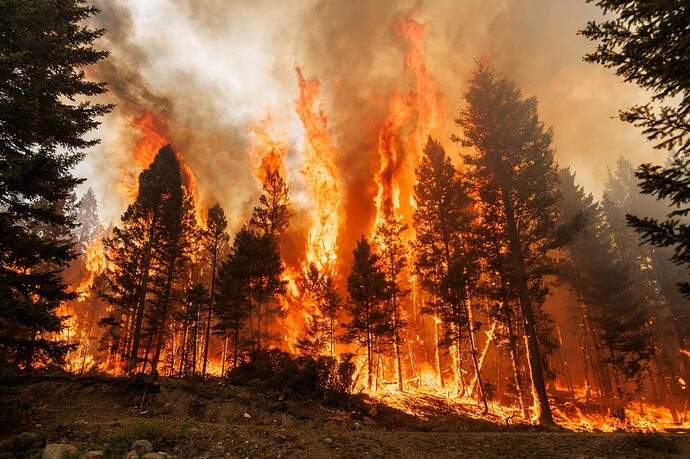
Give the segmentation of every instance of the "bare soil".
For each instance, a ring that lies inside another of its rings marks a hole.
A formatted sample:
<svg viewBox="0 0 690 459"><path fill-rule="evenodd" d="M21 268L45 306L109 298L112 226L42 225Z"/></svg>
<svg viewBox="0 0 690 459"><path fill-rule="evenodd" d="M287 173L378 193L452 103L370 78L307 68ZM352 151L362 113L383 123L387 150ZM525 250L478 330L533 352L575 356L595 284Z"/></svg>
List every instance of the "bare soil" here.
<svg viewBox="0 0 690 459"><path fill-rule="evenodd" d="M503 419L479 416L475 407L467 407L466 413L447 409L440 400L409 397L412 403L419 403L414 416L362 395L350 399L316 400L299 395L230 386L222 379L160 379L154 383L99 375L76 376L59 373L0 376L0 457L39 457L45 443L66 442L74 444L82 451L103 450L107 457L122 457L134 439L149 439L156 449L177 458L423 458L482 458L505 457L562 458L639 458L690 457L690 436L682 433L647 434L626 432L606 433L573 432L560 428L547 429L524 425L506 425Z"/></svg>

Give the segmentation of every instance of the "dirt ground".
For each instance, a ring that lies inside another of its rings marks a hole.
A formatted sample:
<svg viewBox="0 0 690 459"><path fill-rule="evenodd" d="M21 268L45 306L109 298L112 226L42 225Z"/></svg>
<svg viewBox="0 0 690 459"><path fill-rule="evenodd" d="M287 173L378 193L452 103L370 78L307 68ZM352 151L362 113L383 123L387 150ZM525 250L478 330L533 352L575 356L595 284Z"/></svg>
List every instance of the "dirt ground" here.
<svg viewBox="0 0 690 459"><path fill-rule="evenodd" d="M39 457L45 443L66 442L74 444L82 451L103 450L107 457L122 457L133 440L148 439L154 444L155 449L177 458L447 458L531 457L536 458L633 458L690 457L690 436L681 433L647 434L625 432L607 433L572 432L561 428L547 429L521 425L506 426L500 419L480 419L469 406L466 415L429 403L423 420L362 395L347 401L312 400L296 394L268 393L231 386L219 379L201 380L160 379L156 384L96 375L78 377L65 374L4 377L0 386L0 457Z"/></svg>

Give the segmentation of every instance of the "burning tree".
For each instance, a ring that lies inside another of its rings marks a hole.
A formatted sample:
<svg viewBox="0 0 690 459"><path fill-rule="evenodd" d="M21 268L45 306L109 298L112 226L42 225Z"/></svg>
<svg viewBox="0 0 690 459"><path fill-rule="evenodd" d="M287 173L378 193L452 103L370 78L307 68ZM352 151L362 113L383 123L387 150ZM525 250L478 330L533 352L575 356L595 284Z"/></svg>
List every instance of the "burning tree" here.
<svg viewBox="0 0 690 459"><path fill-rule="evenodd" d="M111 328L110 336L118 336L122 342L112 345L128 363L128 371L135 371L141 359L144 363L139 370L143 372L151 356L151 371L155 373L163 346L167 322L174 298L174 292L196 246L197 226L193 200L182 184L179 161L171 146L163 146L149 167L140 174L137 198L127 209L122 217L122 227L114 227L112 236L107 239L106 244L109 264L108 281L109 289L103 295L116 308L104 324ZM142 338L148 340L142 360ZM113 333L112 327L119 328L121 332Z"/></svg>
<svg viewBox="0 0 690 459"><path fill-rule="evenodd" d="M476 257L471 257L469 237L473 218L472 201L467 192L467 187L439 143L429 137L420 165L416 170L417 182L414 188L416 207L414 214L415 239L413 245L415 252L415 268L420 278L422 287L432 296L425 309L434 316L437 367L442 386L444 384L438 348L441 342L438 336L438 323L445 325L447 342L455 346L456 358L455 372L460 386L464 386L460 366L460 352L463 329L466 329L481 398L487 408L477 357L469 292L476 280L477 270L471 267L477 264Z"/></svg>
<svg viewBox="0 0 690 459"><path fill-rule="evenodd" d="M372 381L373 371L373 354L379 346L381 337L389 332L390 316L383 307L383 303L387 300L388 286L385 273L382 268L379 255L373 252L369 242L363 234L353 252L354 259L347 280L347 289L350 296L351 309L348 311L352 318L351 322L343 325L346 329L346 340L350 342L356 341L365 347L367 358L367 382L369 388L373 387Z"/></svg>
<svg viewBox="0 0 690 459"><path fill-rule="evenodd" d="M327 352L331 356L335 356L335 348L337 319L343 305L343 298L338 294L335 282L332 276L321 273L315 263L311 263L305 267L303 274L297 279L303 301L314 308L296 345L303 354L315 356Z"/></svg>
<svg viewBox="0 0 690 459"><path fill-rule="evenodd" d="M548 271L549 260L548 251L566 242L556 230L561 195L558 188L559 178L551 147L552 131L545 129L537 114L536 98L523 99L514 83L499 77L493 68L479 62L465 94L468 106L455 121L464 131L463 146L475 148L473 152L463 156L467 166L467 176L473 192L481 201L489 203L505 221L499 235L508 254L513 282L517 291L527 339L528 360L538 407L540 424L553 424L545 383L542 356L540 352L536 307L537 291L543 290L543 277Z"/></svg>
<svg viewBox="0 0 690 459"><path fill-rule="evenodd" d="M206 376L206 368L207 364L211 329L212 327L212 314L214 307L214 302L216 291L215 285L217 268L228 247L228 243L230 238L226 230L227 226L227 221L224 211L217 202L215 205L208 210L206 222L206 228L202 234L202 249L205 262L210 266L211 270L208 307L206 321L206 328L204 344L202 374ZM225 343L222 350L225 351Z"/></svg>
<svg viewBox="0 0 690 459"><path fill-rule="evenodd" d="M81 180L72 175L73 168L84 158L83 150L98 144L97 138L88 140L83 137L100 124L95 119L111 110L111 106L92 103L89 98L105 93L105 83L87 80L82 68L100 62L108 53L94 49L93 44L104 32L79 25L99 11L95 7L82 5L81 1L48 2L32 0L3 3L2 28L6 32L0 35L1 62L0 67L0 226L0 354L0 362L30 367L37 361L61 361L68 349L65 343L51 339L63 329L63 319L56 312L60 305L74 298L59 273L75 256L72 241L44 238L32 231L39 225L70 229L74 227L73 216L62 213L58 203L66 200Z"/></svg>

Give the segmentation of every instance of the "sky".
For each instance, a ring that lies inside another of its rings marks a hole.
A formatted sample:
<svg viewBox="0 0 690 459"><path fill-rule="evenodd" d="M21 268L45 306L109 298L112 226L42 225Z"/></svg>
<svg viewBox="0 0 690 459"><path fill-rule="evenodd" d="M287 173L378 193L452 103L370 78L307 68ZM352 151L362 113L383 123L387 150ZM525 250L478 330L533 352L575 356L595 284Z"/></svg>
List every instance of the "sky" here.
<svg viewBox="0 0 690 459"><path fill-rule="evenodd" d="M103 140L88 155L76 171L96 193L103 221L117 223L129 200L119 183L133 183L139 170L131 156L142 134L134 122L146 111L164 119L171 140L197 179L200 198L208 207L217 201L226 209L231 230L236 230L249 216L261 190L255 177L256 157L252 157L250 128L271 112L272 134L290 144L285 160L297 213L308 211L310 197L300 176L304 131L294 106L299 96L295 67L299 67L306 79L320 81L319 99L338 158L348 209L360 209L369 218L378 158L376 154L377 133L387 113L390 94L410 92L414 78L404 64L409 45L394 29L401 17L410 17L425 26L425 63L444 107L443 124L434 134L456 163L463 147L450 141L451 134L462 134L452 121L464 107L463 92L478 58L488 60L502 75L515 81L525 97L537 96L541 120L553 129L557 163L574 171L584 188L599 198L609 168L621 154L636 163L663 161L663 153L654 150L637 129L616 119L618 110L647 100L647 95L634 85L624 83L609 69L583 62L582 57L595 46L577 33L590 20L602 19L599 8L582 0L457 0L453 1L321 0L286 1L194 0L97 0L101 13L90 21L92 26L108 29L97 45L111 55L88 74L108 82L110 91L103 100L117 104L94 134Z"/></svg>

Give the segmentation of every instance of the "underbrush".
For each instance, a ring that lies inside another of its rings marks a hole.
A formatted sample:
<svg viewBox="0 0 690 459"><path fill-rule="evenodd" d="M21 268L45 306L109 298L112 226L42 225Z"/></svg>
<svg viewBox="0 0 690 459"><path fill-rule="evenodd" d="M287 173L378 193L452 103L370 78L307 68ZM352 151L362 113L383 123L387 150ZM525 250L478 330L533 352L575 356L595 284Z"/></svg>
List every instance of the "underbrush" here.
<svg viewBox="0 0 690 459"><path fill-rule="evenodd" d="M353 354L342 354L339 359L328 356L321 356L317 357L305 356L293 357L288 353L275 349L267 351L256 351L252 353L236 368L229 371L228 376L229 382L234 385L242 386L261 391L277 391L287 393L298 394L308 397L317 397L326 400L345 400L352 391L354 384L355 365L352 361Z"/></svg>

